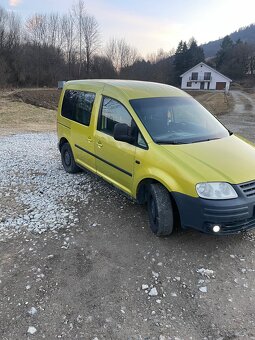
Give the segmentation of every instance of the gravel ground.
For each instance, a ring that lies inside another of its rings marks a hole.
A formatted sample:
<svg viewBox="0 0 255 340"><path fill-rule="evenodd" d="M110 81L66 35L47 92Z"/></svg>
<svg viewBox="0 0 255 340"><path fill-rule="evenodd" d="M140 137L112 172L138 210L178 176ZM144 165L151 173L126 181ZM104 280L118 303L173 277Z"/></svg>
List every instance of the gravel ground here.
<svg viewBox="0 0 255 340"><path fill-rule="evenodd" d="M61 228L73 227L77 221L77 210L73 204L81 201L83 205L87 203L91 190L89 180L80 174L74 178L72 175L68 174L63 170L57 148L57 139L55 134L26 134L6 137L1 139L0 151L1 155L0 174L0 197L2 204L0 219L0 230L3 234L4 232L13 233L21 231L25 229L30 232L41 233L47 230L55 230Z"/></svg>
<svg viewBox="0 0 255 340"><path fill-rule="evenodd" d="M255 339L255 263L255 233L251 232L233 236L219 237L201 234L194 231L178 232L168 238L157 238L149 231L146 210L130 201L103 181L88 173L69 175L62 170L55 134L47 133L36 134L32 133L1 137L0 190L1 207L0 216L0 338L5 340L14 339L92 339L162 340L173 339L212 340ZM226 124L238 129L238 119L230 115L221 117ZM251 120L253 113L246 105L246 110L239 109L243 121ZM245 136L253 135L253 125L248 124L242 129Z"/></svg>

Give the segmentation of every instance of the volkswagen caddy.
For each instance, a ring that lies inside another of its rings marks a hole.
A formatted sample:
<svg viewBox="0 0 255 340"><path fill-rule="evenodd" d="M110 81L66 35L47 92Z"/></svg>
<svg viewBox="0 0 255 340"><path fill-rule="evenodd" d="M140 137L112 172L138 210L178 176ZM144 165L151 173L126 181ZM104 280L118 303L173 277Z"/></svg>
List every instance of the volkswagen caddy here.
<svg viewBox="0 0 255 340"><path fill-rule="evenodd" d="M149 223L152 231L159 236L170 235L176 223L180 224L182 228L193 228L203 232L221 235L240 232L255 227L255 145L235 135L221 124L218 120L193 98L181 90L171 86L150 82L115 80L78 80L65 83L59 102L57 122L59 146L63 167L68 173L74 173L82 169L86 169L100 176L142 204L147 204Z"/></svg>

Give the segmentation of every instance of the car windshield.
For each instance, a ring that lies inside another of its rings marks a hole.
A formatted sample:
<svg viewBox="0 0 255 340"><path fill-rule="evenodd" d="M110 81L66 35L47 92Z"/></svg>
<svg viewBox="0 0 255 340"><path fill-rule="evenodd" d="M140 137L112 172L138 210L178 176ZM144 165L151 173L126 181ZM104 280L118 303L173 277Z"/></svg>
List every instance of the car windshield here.
<svg viewBox="0 0 255 340"><path fill-rule="evenodd" d="M150 135L156 143L163 144L176 144L193 143L223 138L230 135L229 131L208 111L204 107L191 97L162 97L158 98L152 98L136 99L130 100L130 103Z"/></svg>

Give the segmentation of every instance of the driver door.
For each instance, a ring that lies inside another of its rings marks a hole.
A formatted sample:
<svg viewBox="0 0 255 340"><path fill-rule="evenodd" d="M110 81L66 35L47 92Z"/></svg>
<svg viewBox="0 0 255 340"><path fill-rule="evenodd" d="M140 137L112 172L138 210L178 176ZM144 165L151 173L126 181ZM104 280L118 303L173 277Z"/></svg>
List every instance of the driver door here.
<svg viewBox="0 0 255 340"><path fill-rule="evenodd" d="M133 120L127 109L117 100L104 96L102 99L101 109L99 114L97 130L95 134L95 145L96 163L97 173L105 179L129 194L131 194L132 185L133 181L134 167L136 148L134 145L124 142L116 141L113 136L114 126L118 123L126 123L131 129L133 122Z"/></svg>

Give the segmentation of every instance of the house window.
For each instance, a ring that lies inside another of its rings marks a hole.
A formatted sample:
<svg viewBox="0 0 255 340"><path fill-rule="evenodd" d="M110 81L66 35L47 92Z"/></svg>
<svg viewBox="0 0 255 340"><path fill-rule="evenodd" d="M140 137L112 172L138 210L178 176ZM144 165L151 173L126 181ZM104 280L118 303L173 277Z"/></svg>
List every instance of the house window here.
<svg viewBox="0 0 255 340"><path fill-rule="evenodd" d="M211 72L205 72L204 75L204 80L211 80Z"/></svg>
<svg viewBox="0 0 255 340"><path fill-rule="evenodd" d="M187 82L187 87L192 87L192 82Z"/></svg>
<svg viewBox="0 0 255 340"><path fill-rule="evenodd" d="M198 80L198 72L192 72L191 79L192 80Z"/></svg>

